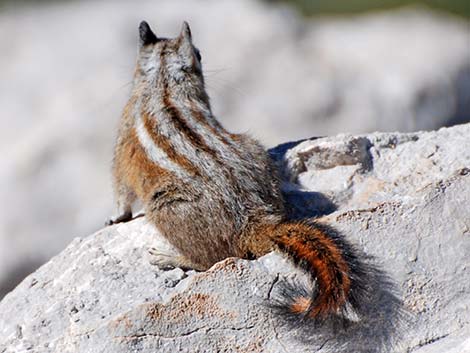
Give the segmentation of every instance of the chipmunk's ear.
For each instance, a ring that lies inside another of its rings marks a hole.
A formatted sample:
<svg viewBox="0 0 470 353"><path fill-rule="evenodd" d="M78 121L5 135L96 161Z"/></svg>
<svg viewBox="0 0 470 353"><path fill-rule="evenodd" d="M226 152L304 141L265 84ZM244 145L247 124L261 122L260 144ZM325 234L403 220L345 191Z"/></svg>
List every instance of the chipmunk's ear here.
<svg viewBox="0 0 470 353"><path fill-rule="evenodd" d="M184 40L190 42L192 42L192 38L191 31L189 25L185 20L182 25L182 28L179 37Z"/></svg>
<svg viewBox="0 0 470 353"><path fill-rule="evenodd" d="M157 43L158 42L158 38L157 37L153 32L149 25L146 21L142 21L139 26L140 43L142 47L143 46L144 46Z"/></svg>
<svg viewBox="0 0 470 353"><path fill-rule="evenodd" d="M192 37L190 28L187 22L183 22L182 28L178 38L179 46L178 50L181 55L188 58L192 58L193 54Z"/></svg>

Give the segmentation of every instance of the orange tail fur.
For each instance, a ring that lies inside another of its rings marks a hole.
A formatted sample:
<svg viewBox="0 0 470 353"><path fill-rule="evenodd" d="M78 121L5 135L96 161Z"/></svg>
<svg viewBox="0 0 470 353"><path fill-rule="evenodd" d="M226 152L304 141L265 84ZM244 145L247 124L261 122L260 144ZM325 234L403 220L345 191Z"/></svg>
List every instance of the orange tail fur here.
<svg viewBox="0 0 470 353"><path fill-rule="evenodd" d="M337 314L343 311L347 302L351 303L354 308L358 303L355 293L361 293L361 268L350 246L340 240L337 234L323 226L315 224L297 223L284 223L277 226L273 233L273 240L277 245L281 252L285 253L295 264L307 272L316 282L316 290L310 295L306 295L305 291L291 291L287 294L289 301L288 305L290 313L303 315L317 319L324 319L332 314Z"/></svg>

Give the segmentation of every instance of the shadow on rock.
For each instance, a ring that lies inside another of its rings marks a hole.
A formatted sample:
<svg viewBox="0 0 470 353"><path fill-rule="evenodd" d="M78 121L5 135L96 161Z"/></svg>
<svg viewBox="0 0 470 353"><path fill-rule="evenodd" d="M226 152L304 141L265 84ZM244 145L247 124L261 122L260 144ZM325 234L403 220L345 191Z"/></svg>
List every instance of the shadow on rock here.
<svg viewBox="0 0 470 353"><path fill-rule="evenodd" d="M294 190L292 191L283 192L286 210L290 220L300 220L320 217L336 211L337 207L328 197L321 193L317 192Z"/></svg>
<svg viewBox="0 0 470 353"><path fill-rule="evenodd" d="M388 274L378 265L376 260L351 244L338 232L333 227L323 224L315 224L329 235L339 249L348 263L350 268L351 287L349 297L349 303L338 313L322 320L314 319L304 316L293 314L287 310L289 303L285 298L306 297L311 297L317 288L304 276L288 276L280 278L273 293L273 301L268 305L276 310L284 320L289 331L295 332L296 339L306 345L334 352L387 352L399 342L400 335L412 321L412 315L404 309L397 287Z"/></svg>
<svg viewBox="0 0 470 353"><path fill-rule="evenodd" d="M285 190L284 189L283 194L286 209L289 219L294 220L299 220L320 217L331 213L337 210L337 207L333 201L320 192L306 191L295 189ZM278 166L282 165L286 152L301 143L308 140L314 140L320 137L312 137L312 138L281 144L269 150L269 154L273 160Z"/></svg>

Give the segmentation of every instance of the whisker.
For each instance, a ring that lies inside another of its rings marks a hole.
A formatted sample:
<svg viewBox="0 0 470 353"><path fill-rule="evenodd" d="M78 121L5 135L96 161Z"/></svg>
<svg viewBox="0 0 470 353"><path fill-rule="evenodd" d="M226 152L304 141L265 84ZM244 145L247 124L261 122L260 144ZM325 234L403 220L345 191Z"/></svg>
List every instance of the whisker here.
<svg viewBox="0 0 470 353"><path fill-rule="evenodd" d="M244 91L230 84L225 80L218 79L218 81L213 79L215 77L211 77L209 81L206 84L208 88L216 92L222 89L223 90L228 90L237 94L238 97L242 98L247 96L247 92Z"/></svg>

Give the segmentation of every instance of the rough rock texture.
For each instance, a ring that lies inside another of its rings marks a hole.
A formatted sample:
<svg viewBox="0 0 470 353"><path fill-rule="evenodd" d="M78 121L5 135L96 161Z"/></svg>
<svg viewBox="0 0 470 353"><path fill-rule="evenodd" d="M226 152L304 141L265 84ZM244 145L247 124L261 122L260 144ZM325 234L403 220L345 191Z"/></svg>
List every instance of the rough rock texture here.
<svg viewBox="0 0 470 353"><path fill-rule="evenodd" d="M140 218L129 223L106 228L84 239L77 238L60 254L27 278L0 302L0 352L201 352L372 352L461 353L470 351L470 179L470 124L436 131L407 134L378 133L358 136L343 135L281 145L271 151L285 175L285 192L293 218L324 214L321 220L332 225L360 248L370 265L376 269L377 276L370 277L372 291L363 318L345 329L328 322L324 327L293 328L268 306L279 296L279 284L292 277L302 281L302 276L277 254L272 253L256 261L226 259L204 273L175 269L164 271L149 264L148 247L168 246L155 229Z"/></svg>
<svg viewBox="0 0 470 353"><path fill-rule="evenodd" d="M109 172L112 144L119 116L129 90L137 42L137 25L142 18L150 22L159 35L175 35L184 19L190 21L196 42L201 49L210 93L215 111L225 125L237 131L249 130L269 144L332 133L430 129L469 119L470 74L470 50L468 42L468 24L455 18L421 9L370 14L351 18L318 18L308 21L285 8L269 7L261 2L246 0L171 1L111 1L54 2L50 5L1 9L0 18L0 148L2 152L2 167L0 171L0 192L2 221L0 225L0 297L22 278L65 247L76 236L83 236L99 229L113 210Z"/></svg>

